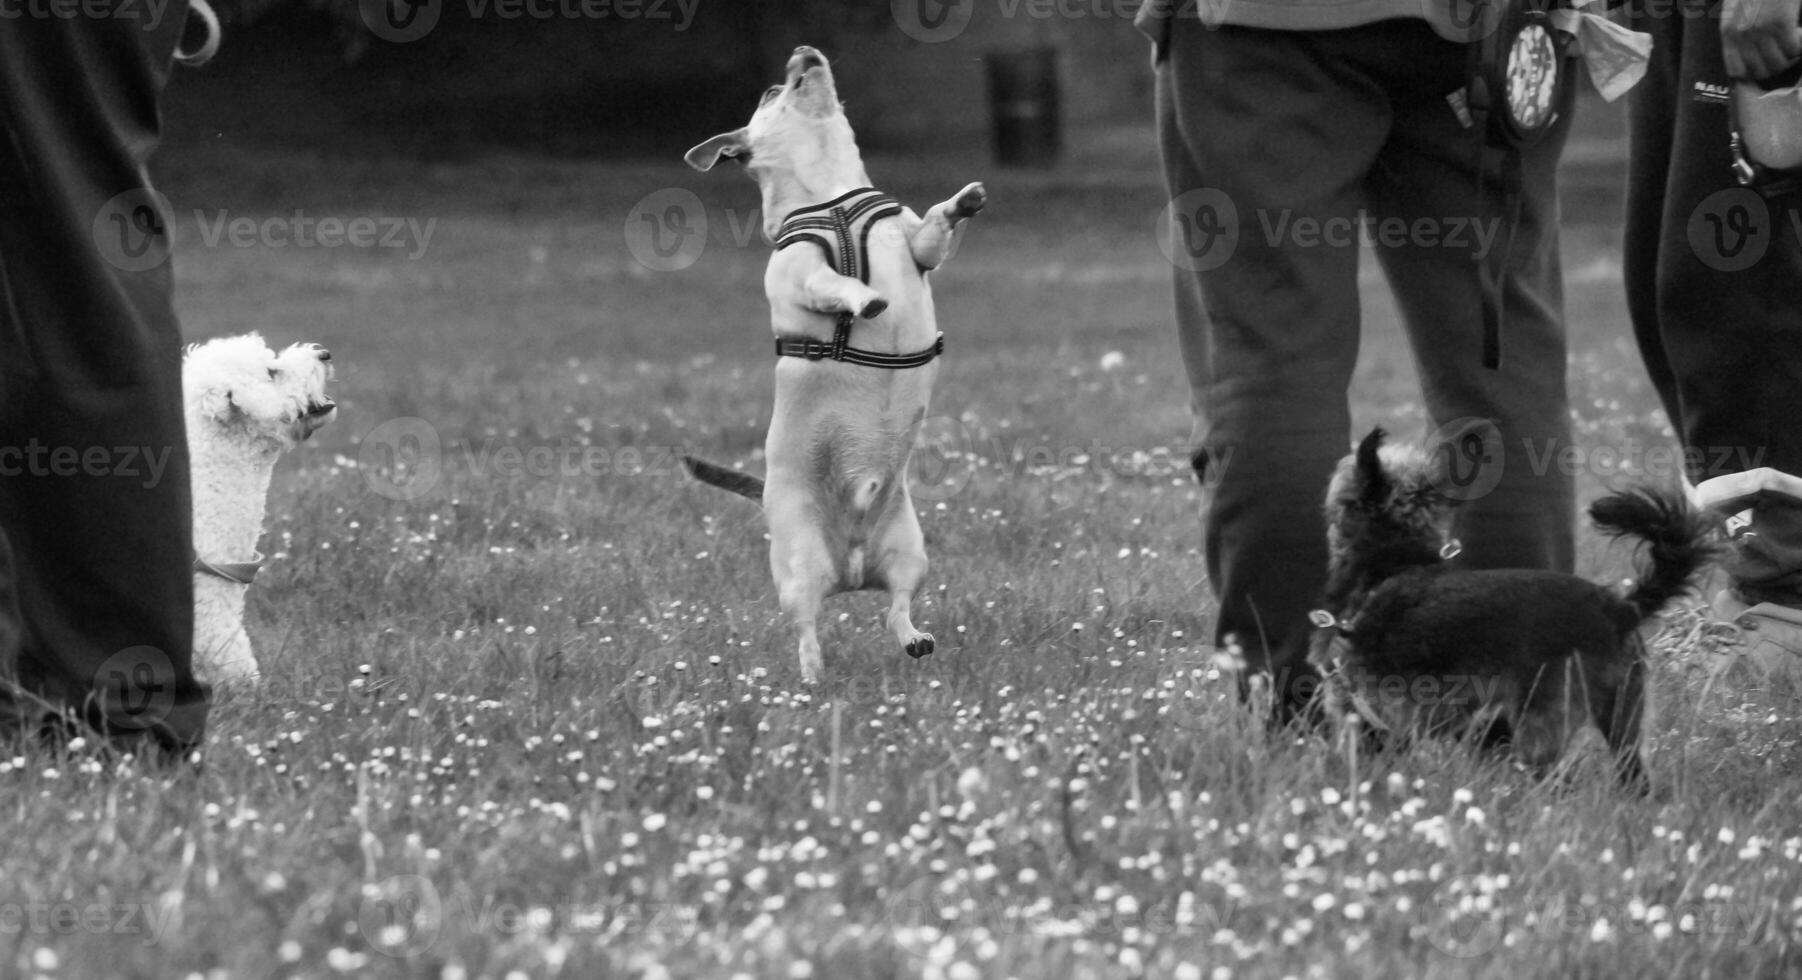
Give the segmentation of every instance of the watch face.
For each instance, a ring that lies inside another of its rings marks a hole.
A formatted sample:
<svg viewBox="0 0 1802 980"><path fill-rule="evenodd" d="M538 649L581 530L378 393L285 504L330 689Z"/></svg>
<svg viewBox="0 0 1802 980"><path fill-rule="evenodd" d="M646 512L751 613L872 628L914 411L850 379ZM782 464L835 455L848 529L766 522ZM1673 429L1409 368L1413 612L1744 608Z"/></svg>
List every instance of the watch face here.
<svg viewBox="0 0 1802 980"><path fill-rule="evenodd" d="M1549 30L1541 23L1529 23L1514 37L1507 59L1507 106L1514 124L1527 131L1536 130L1550 124L1555 113L1557 75L1559 52Z"/></svg>

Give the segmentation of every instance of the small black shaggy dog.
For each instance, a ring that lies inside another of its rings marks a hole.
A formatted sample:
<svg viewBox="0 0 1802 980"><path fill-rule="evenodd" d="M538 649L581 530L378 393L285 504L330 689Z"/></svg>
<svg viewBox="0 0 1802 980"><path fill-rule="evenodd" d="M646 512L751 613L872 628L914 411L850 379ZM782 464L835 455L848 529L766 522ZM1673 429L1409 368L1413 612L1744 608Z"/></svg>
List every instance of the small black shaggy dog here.
<svg viewBox="0 0 1802 980"><path fill-rule="evenodd" d="M1643 793L1650 788L1639 750L1641 723L1649 707L1642 624L1690 586L1714 553L1711 524L1678 491L1638 489L1602 497L1589 508L1596 527L1611 537L1635 536L1650 546L1651 563L1624 597L1573 575L1537 570L1462 570L1450 561L1458 547L1447 535L1454 500L1441 491L1425 453L1384 443L1381 428L1372 431L1336 470L1326 499L1330 560L1324 609L1316 611L1309 661L1324 674L1323 697L1330 724L1367 725L1367 737L1380 743L1387 734L1403 741L1415 734L1469 739L1487 748L1510 746L1516 759L1543 774L1587 718L1603 732L1624 785Z"/></svg>

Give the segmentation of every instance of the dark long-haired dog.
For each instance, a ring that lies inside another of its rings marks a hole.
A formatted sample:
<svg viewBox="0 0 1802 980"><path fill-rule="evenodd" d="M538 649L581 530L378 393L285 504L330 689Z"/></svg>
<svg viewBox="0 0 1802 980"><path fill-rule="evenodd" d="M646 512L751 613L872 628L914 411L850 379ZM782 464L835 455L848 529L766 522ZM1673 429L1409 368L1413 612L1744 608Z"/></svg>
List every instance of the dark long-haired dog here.
<svg viewBox="0 0 1802 980"><path fill-rule="evenodd" d="M1636 537L1649 546L1650 562L1624 596L1572 575L1542 570L1463 570L1453 561L1458 547L1449 537L1450 514L1457 502L1443 491L1424 452L1384 444L1381 428L1372 431L1336 470L1326 500L1330 561L1324 608L1316 612L1310 660L1324 674L1323 702L1330 724L1361 723L1372 744L1419 735L1466 738L1488 748L1510 747L1517 761L1544 773L1587 719L1601 729L1623 784L1642 793L1650 787L1639 750L1641 726L1649 708L1642 624L1690 586L1713 554L1712 527L1678 491L1643 488L1613 494L1594 501L1589 514L1599 530L1612 537Z"/></svg>

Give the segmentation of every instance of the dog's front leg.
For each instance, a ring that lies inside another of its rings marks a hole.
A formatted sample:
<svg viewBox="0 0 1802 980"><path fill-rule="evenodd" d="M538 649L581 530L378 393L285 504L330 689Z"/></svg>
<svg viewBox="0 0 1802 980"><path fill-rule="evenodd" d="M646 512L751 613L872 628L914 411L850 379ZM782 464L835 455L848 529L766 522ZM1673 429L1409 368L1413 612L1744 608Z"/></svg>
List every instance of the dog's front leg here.
<svg viewBox="0 0 1802 980"><path fill-rule="evenodd" d="M859 280L838 274L823 264L808 275L804 283L804 305L810 310L828 314L851 313L866 319L874 318L887 309L889 302L874 289Z"/></svg>
<svg viewBox="0 0 1802 980"><path fill-rule="evenodd" d="M981 183L970 183L954 197L931 207L920 225L909 238L910 251L917 265L924 270L936 269L949 256L958 225L964 220L981 211L986 204L986 191Z"/></svg>

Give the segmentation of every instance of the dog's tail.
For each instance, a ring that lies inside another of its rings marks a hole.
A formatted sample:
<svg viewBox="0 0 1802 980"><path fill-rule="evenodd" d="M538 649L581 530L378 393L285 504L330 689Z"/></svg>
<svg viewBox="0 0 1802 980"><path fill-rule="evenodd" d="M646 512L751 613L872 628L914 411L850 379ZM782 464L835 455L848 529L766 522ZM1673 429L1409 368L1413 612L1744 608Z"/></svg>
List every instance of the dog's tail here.
<svg viewBox="0 0 1802 980"><path fill-rule="evenodd" d="M764 490L764 480L685 455L681 458L692 475L698 480L745 497L761 504Z"/></svg>
<svg viewBox="0 0 1802 980"><path fill-rule="evenodd" d="M1638 488L1609 495L1595 501L1588 512L1599 530L1611 537L1640 537L1650 548L1650 569L1643 569L1625 600L1635 608L1642 620L1658 611L1693 585L1696 577L1716 554L1713 521L1693 508L1681 490Z"/></svg>

